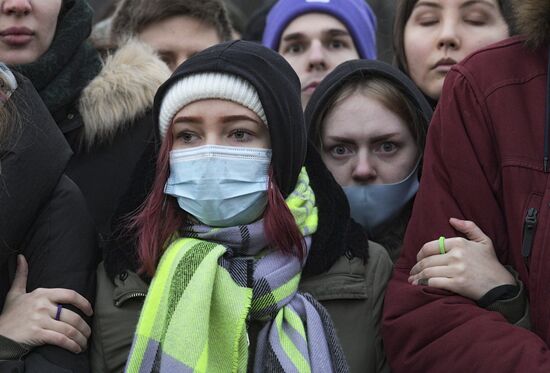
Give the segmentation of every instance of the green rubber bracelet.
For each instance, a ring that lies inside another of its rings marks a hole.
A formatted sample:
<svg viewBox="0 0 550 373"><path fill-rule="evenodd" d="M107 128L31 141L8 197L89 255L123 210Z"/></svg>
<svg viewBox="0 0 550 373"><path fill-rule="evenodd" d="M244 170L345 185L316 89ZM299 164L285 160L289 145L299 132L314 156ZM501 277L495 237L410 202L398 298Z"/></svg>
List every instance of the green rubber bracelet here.
<svg viewBox="0 0 550 373"><path fill-rule="evenodd" d="M444 254L446 253L445 246L445 238L444 236L440 236L439 239L439 248L440 254Z"/></svg>

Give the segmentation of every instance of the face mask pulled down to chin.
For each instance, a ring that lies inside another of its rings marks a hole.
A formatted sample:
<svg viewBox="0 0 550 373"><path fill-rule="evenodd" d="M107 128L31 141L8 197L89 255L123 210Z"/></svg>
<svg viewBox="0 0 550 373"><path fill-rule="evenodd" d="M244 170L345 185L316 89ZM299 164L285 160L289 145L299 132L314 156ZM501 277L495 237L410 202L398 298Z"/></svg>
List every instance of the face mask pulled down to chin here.
<svg viewBox="0 0 550 373"><path fill-rule="evenodd" d="M350 206L351 217L365 229L370 236L376 235L381 226L397 217L403 208L415 195L418 190L419 185L418 176L419 162L418 162L413 170L406 178L399 182L391 184L379 184L357 185L343 187Z"/></svg>

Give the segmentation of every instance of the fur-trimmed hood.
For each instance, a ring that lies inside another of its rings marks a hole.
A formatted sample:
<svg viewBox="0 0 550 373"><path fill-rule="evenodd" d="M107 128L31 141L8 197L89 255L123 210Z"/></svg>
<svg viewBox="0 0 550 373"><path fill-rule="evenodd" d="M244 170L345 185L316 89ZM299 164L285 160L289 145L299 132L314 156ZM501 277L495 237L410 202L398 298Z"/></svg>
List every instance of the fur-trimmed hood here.
<svg viewBox="0 0 550 373"><path fill-rule="evenodd" d="M515 15L518 29L520 33L526 35L528 43L534 47L542 46L550 42L550 0L514 0Z"/></svg>
<svg viewBox="0 0 550 373"><path fill-rule="evenodd" d="M143 43L136 40L130 40L115 53L107 58L101 71L97 76L83 91L78 104L79 111L84 123L84 131L83 142L88 147L100 142L109 142L118 132L137 119L153 106L154 95L161 84L170 76L171 72L165 63L161 61L151 48Z"/></svg>

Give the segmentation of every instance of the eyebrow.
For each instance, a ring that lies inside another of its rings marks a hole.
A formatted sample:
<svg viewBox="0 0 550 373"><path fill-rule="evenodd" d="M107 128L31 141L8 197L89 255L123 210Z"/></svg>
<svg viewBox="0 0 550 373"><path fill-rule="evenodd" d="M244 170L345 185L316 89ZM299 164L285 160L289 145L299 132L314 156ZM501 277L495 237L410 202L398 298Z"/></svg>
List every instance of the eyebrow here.
<svg viewBox="0 0 550 373"><path fill-rule="evenodd" d="M355 143L353 136L348 137L336 136L327 135L327 139L332 141L344 143L351 144Z"/></svg>
<svg viewBox="0 0 550 373"><path fill-rule="evenodd" d="M495 4L489 1L485 0L469 0L471 1L467 1L461 5L461 9L474 5L479 4L483 4L494 8L495 6Z"/></svg>
<svg viewBox="0 0 550 373"><path fill-rule="evenodd" d="M182 123L194 123L198 124L202 122L201 121L199 117L191 116L179 116L175 118L174 117L173 124Z"/></svg>
<svg viewBox="0 0 550 373"><path fill-rule="evenodd" d="M481 4L495 8L495 4L489 1L485 0L469 0L471 1L467 1L460 5L460 9L463 9L477 4ZM437 8L439 9L443 7L439 4L439 3L427 1L419 1L414 5L413 9L415 9L421 6L424 6L432 8Z"/></svg>
<svg viewBox="0 0 550 373"><path fill-rule="evenodd" d="M347 30L339 29L327 29L329 30L324 30L321 32L323 37L329 36L333 37L342 36L350 36L349 32ZM282 38L282 41L291 41L300 40L304 38L305 38L305 34L300 32L296 32L287 35Z"/></svg>
<svg viewBox="0 0 550 373"><path fill-rule="evenodd" d="M230 115L222 117L222 123L230 123L238 121L248 121L253 122L259 125L263 124L263 123L248 115L241 114L239 115ZM198 116L177 116L173 121L174 124L180 123L199 124L203 122L202 117Z"/></svg>
<svg viewBox="0 0 550 373"><path fill-rule="evenodd" d="M399 136L399 132L391 132L393 133L389 133L376 136L370 138L369 141L371 143L375 143L386 140L394 138ZM327 135L327 139L333 141L351 144L355 143L353 136L346 137L344 136L335 136Z"/></svg>
<svg viewBox="0 0 550 373"><path fill-rule="evenodd" d="M391 132L393 133L389 133L376 136L372 137L370 140L371 143L375 143L380 142L385 140L389 140L399 136L400 134L397 132Z"/></svg>
<svg viewBox="0 0 550 373"><path fill-rule="evenodd" d="M234 115L224 116L222 120L223 123L229 123L239 121L250 121L255 123L259 125L263 123L260 122L254 118L248 115L241 114L239 115Z"/></svg>
<svg viewBox="0 0 550 373"><path fill-rule="evenodd" d="M349 32L347 30L337 29L328 29L330 30L325 30L321 33L324 35L333 36L331 37L344 36L350 36Z"/></svg>

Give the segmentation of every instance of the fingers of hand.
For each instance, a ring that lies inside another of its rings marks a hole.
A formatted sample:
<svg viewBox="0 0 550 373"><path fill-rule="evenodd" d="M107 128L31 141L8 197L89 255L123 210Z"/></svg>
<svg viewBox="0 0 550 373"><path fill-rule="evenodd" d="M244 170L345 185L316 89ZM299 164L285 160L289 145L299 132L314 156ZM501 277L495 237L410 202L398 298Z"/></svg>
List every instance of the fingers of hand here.
<svg viewBox="0 0 550 373"><path fill-rule="evenodd" d="M78 350L73 349L71 348L70 350L77 353L85 349L87 345L87 336L80 330L75 327L70 323L59 320L55 320L51 318L46 321L43 328L63 335L69 339L75 342L78 346ZM64 311L69 311L65 309ZM74 323L76 320L73 320Z"/></svg>
<svg viewBox="0 0 550 373"><path fill-rule="evenodd" d="M419 285L429 286L432 287L446 290L451 291L453 291L453 280L445 277L433 277L435 278L423 279L423 283L419 283Z"/></svg>
<svg viewBox="0 0 550 373"><path fill-rule="evenodd" d="M443 256L451 253L453 254L449 256L456 259L462 256L467 250L474 249L479 250L480 244L466 239L461 237L455 237L451 238L445 238L444 243L445 254L441 254L439 245L439 241L432 241L426 245L431 244L424 253L424 257L433 256Z"/></svg>
<svg viewBox="0 0 550 373"><path fill-rule="evenodd" d="M438 240L434 240L427 243L423 245L423 246L420 250L417 255L417 262L419 262L425 258L435 255L440 255L439 250L439 244Z"/></svg>
<svg viewBox="0 0 550 373"><path fill-rule="evenodd" d="M28 265L23 255L17 255L17 267L15 275L14 280L10 289L10 293L26 294L26 288L28 272Z"/></svg>
<svg viewBox="0 0 550 373"><path fill-rule="evenodd" d="M415 275L421 272L425 269L430 267L439 266L444 266L448 264L449 259L447 255L433 255L427 257L416 263L410 271L410 275Z"/></svg>
<svg viewBox="0 0 550 373"><path fill-rule="evenodd" d="M51 344L59 346L73 352L78 353L87 347L87 339L91 333L90 327L78 314L66 308L62 308L59 321L55 320L58 308L56 303L51 299L72 299L74 291L68 291L68 296L59 295L57 289L37 289L32 292L13 297L8 304L8 298L2 314L2 320L8 321L4 331L12 339L20 343L24 343L30 346L36 346L44 344ZM75 304L81 301L77 295ZM10 325L17 327L10 329ZM84 305L88 302L84 299Z"/></svg>
<svg viewBox="0 0 550 373"><path fill-rule="evenodd" d="M76 341L72 338L68 337L65 333L54 330L53 327L46 329L41 329L38 333L38 338L46 344L49 344L58 346L74 353L80 353L84 348ZM59 322L52 319L52 323L59 323Z"/></svg>
<svg viewBox="0 0 550 373"><path fill-rule="evenodd" d="M437 277L446 278L453 277L453 268L445 265L443 266L439 266L429 267L416 274L409 277L408 282L414 285L419 285L419 280L424 279L430 279L430 286L433 286L431 280Z"/></svg>
<svg viewBox="0 0 550 373"><path fill-rule="evenodd" d="M54 303L67 304L71 304L79 309L88 316L91 316L93 313L92 307L89 301L85 298L73 290L67 289L55 288L57 289L41 289L44 294Z"/></svg>
<svg viewBox="0 0 550 373"><path fill-rule="evenodd" d="M449 221L452 226L461 233L465 234L468 239L477 242L484 242L490 239L484 233L474 222L466 220L462 220L454 218L451 218Z"/></svg>
<svg viewBox="0 0 550 373"><path fill-rule="evenodd" d="M63 322L68 324L79 331L85 338L89 338L91 334L91 329L87 323L76 313L66 308L62 308L58 322ZM57 313L57 306L50 314L54 320Z"/></svg>

